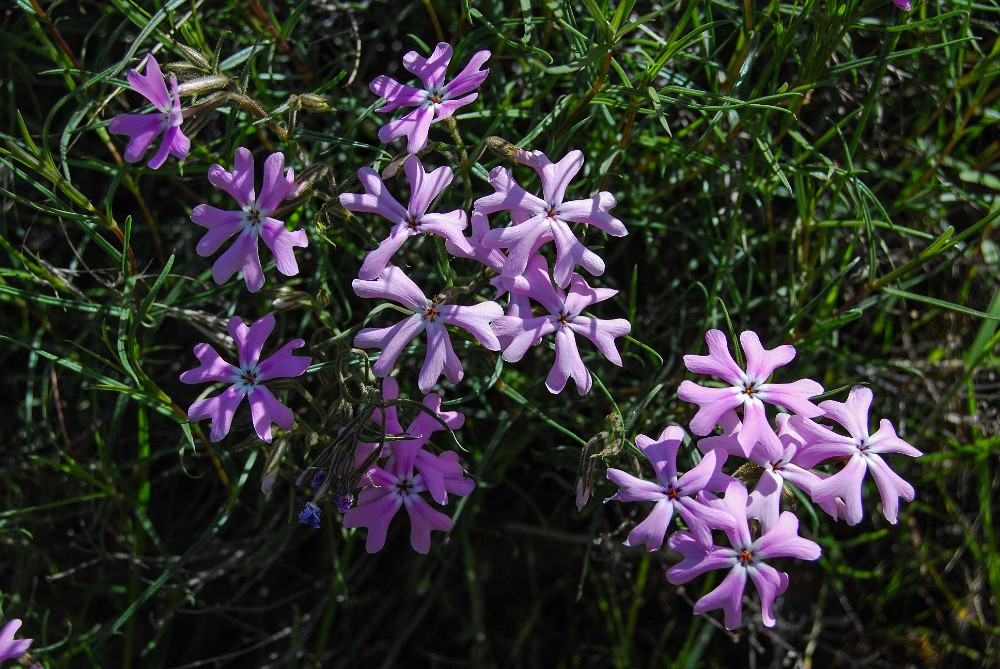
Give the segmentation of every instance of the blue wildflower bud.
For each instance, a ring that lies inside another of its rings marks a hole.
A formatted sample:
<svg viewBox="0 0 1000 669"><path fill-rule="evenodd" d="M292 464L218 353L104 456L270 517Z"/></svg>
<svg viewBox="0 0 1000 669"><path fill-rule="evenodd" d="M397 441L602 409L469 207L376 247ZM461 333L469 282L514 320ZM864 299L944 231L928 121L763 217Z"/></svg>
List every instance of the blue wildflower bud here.
<svg viewBox="0 0 1000 669"><path fill-rule="evenodd" d="M317 530L320 526L320 520L321 508L312 502L307 502L304 508L298 516L298 519L301 524L307 524Z"/></svg>

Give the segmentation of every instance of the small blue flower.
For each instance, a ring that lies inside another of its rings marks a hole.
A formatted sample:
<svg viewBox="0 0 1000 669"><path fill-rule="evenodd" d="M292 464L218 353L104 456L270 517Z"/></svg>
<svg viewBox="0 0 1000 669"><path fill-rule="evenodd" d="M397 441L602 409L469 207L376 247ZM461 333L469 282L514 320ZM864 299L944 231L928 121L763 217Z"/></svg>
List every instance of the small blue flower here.
<svg viewBox="0 0 1000 669"><path fill-rule="evenodd" d="M317 529L320 527L320 520L321 508L312 502L307 502L304 508L299 514L298 519L301 524L309 524L312 528Z"/></svg>

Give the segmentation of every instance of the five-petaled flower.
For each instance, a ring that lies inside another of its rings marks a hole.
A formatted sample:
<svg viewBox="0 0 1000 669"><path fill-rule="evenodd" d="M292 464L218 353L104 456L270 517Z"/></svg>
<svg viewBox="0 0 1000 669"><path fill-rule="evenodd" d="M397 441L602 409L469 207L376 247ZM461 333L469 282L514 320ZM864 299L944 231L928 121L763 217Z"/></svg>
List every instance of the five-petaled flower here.
<svg viewBox="0 0 1000 669"><path fill-rule="evenodd" d="M723 490L730 479L720 471L727 455L721 450L708 452L697 465L679 477L675 462L685 433L679 426L668 426L656 440L641 434L636 437L635 443L653 466L657 481L647 481L615 468L607 468L607 478L620 487L619 491L605 502L615 500L624 502L653 501L655 505L647 518L630 531L626 543L629 547L645 543L649 551L656 551L662 546L670 521L675 510L704 545L711 545L711 529L731 526L732 521L728 514L696 500L694 496L705 490Z"/></svg>
<svg viewBox="0 0 1000 669"><path fill-rule="evenodd" d="M574 268L579 265L592 275L601 275L606 267L604 261L577 238L570 227L570 223L586 223L618 238L628 234L623 223L608 212L617 203L610 192L602 191L588 199L565 201L565 193L570 182L582 168L584 160L581 150L572 150L557 163L553 163L540 151L522 152L531 159L524 160L540 175L543 194L540 198L525 191L506 168L498 167L491 172L489 179L496 192L475 200L476 211L486 214L509 210L514 224L510 227L491 229L483 238L482 244L488 248L505 248L509 250L509 260L502 273L516 277L524 272L533 254L545 243L553 241L556 248L556 259L553 268L553 277L557 286L564 288L569 284Z"/></svg>
<svg viewBox="0 0 1000 669"><path fill-rule="evenodd" d="M163 165L169 153L180 159L185 158L190 149L190 141L181 130L182 116L177 82L174 74L170 75L171 96L166 87L161 70L155 58L150 54L147 58L145 77L133 68L126 77L133 89L152 102L157 111L151 114L121 114L112 119L109 128L111 133L129 135L129 140L124 156L125 160L132 163L139 162L153 141L162 133L164 137L158 149L146 165L154 170Z"/></svg>
<svg viewBox="0 0 1000 669"><path fill-rule="evenodd" d="M580 394L586 394L592 386L592 379L580 355L575 335L579 334L589 340L613 363L621 367L622 361L614 340L630 332L631 326L626 319L598 319L581 315L582 311L593 304L613 297L619 291L607 288L591 288L579 274L573 274L567 293L552 286L544 259L535 255L523 276L527 287L513 286L512 290L539 302L549 313L534 317L530 309L523 310L524 316L507 315L494 320L493 327L498 336L509 343L504 349L503 360L510 362L518 362L530 347L538 343L542 337L555 332L555 362L546 380L546 388L553 393L561 392L569 379L573 379Z"/></svg>
<svg viewBox="0 0 1000 669"><path fill-rule="evenodd" d="M393 256L408 238L422 233L438 235L452 243L461 244L465 241L462 231L467 227L466 213L460 209L446 213L427 213L431 202L452 182L453 172L450 167L442 166L430 172L425 171L419 157L411 155L402 164L410 186L410 198L408 206L404 208L385 188L385 184L374 169L366 167L359 170L358 177L365 190L364 194L345 193L340 196L341 205L350 211L380 214L394 223L390 235L380 243L379 247L369 252L364 261L359 272L359 279L374 280L381 274Z"/></svg>
<svg viewBox="0 0 1000 669"><path fill-rule="evenodd" d="M818 405L824 412L823 416L837 422L847 430L849 436L841 435L808 419L796 416L790 419L791 424L806 442L801 451L801 457L809 467L831 458L849 458L847 464L837 473L816 484L811 491L813 500L824 507L839 498L844 504L839 513L851 525L857 524L863 516L862 499L862 483L866 471L870 471L881 496L884 516L891 523L896 524L900 497L910 502L915 496L914 487L889 468L881 456L887 453L897 453L913 457L920 457L923 453L898 437L891 423L885 419L880 420L879 429L873 434L869 434L869 413L873 395L870 389L855 385L845 403L828 400Z"/></svg>
<svg viewBox="0 0 1000 669"><path fill-rule="evenodd" d="M817 560L822 550L815 542L798 536L798 519L792 512L783 512L775 525L755 540L751 536L747 514L747 489L741 482L735 480L729 484L724 499L713 500L714 506L732 516L733 524L731 528L723 528L732 547L706 546L691 534L683 531L673 533L668 542L670 548L682 554L683 560L666 571L668 581L676 585L683 584L702 574L715 569L730 569L721 584L695 602L694 613L701 613L720 608L724 610L724 623L727 629L733 629L740 625L743 593L748 578L752 580L760 596L763 624L769 627L774 626L773 605L775 598L787 590L788 574L778 571L763 561L778 557L790 557L806 560Z"/></svg>
<svg viewBox="0 0 1000 669"><path fill-rule="evenodd" d="M219 395L195 401L188 410L188 420L195 421L211 418L211 441L219 441L228 434L236 410L245 396L250 404L253 425L258 436L265 442L271 443L271 424L275 423L285 430L290 430L295 420L292 411L278 401L263 383L274 378L295 377L304 374L312 358L293 355L292 350L305 346L303 339L296 339L287 343L271 356L260 362L263 347L275 325L274 315L266 315L247 327L239 316L232 317L228 324L228 330L238 349L238 367L224 361L211 345L204 343L194 346L194 352L200 363L199 367L182 373L179 378L183 383L222 382L233 384Z"/></svg>
<svg viewBox="0 0 1000 669"><path fill-rule="evenodd" d="M413 314L392 326L381 328L366 328L360 331L353 342L358 348L378 348L382 351L372 370L378 378L388 376L402 350L422 331L427 330L427 352L418 379L418 386L423 393L429 392L442 374L453 384L463 379L464 370L454 351L446 325L455 325L466 330L488 349L495 351L500 349L500 344L489 323L503 315L503 309L495 302L489 301L470 306L460 306L427 299L417 285L398 267L388 266L375 281L353 280L353 288L360 297L389 299L400 303Z"/></svg>
<svg viewBox="0 0 1000 669"><path fill-rule="evenodd" d="M453 54L453 48L448 43L439 43L428 58L422 57L413 50L404 55L403 64L406 69L421 79L425 88L420 89L401 83L385 75L379 76L369 84L372 92L384 98L387 103L377 111L388 112L403 106L416 108L400 119L388 123L379 130L378 137L384 143L403 136L407 136L407 151L412 154L420 151L426 147L429 128L432 123L452 116L456 110L474 101L479 94L474 90L479 87L489 73L489 69L480 69L490 56L488 49L475 53L462 71L451 81L445 83L445 74Z"/></svg>
<svg viewBox="0 0 1000 669"><path fill-rule="evenodd" d="M429 552L431 530L446 532L452 529L452 521L448 516L432 507L420 494L429 490L423 471L414 472L419 454L423 452L421 440L391 441L391 454L384 467L376 466L366 471L364 479L369 485L359 494L356 505L344 514L343 523L346 528L367 527L366 549L370 554L379 551L384 545L389 524L401 507L405 507L411 522L410 543L415 551L425 554ZM475 485L473 481L461 475L461 468L455 459L458 475L444 477L441 481L445 502L449 493L464 496L471 493Z"/></svg>
<svg viewBox="0 0 1000 669"><path fill-rule="evenodd" d="M10 620L0 628L0 662L10 659L14 659L23 656L27 651L34 639L14 639L14 635L22 624L22 620L14 618Z"/></svg>
<svg viewBox="0 0 1000 669"><path fill-rule="evenodd" d="M258 237L272 251L278 271L289 277L299 273L293 247L308 247L308 239L304 230L288 231L282 221L271 216L284 199L294 194L297 188L291 167L283 175L284 157L280 152L271 154L265 161L263 182L260 197L255 196L254 179L254 160L251 152L241 146L236 152L234 168L231 172L216 164L209 168L208 178L212 185L230 194L241 207L241 211L225 211L206 204L197 205L191 213L192 222L209 229L196 246L198 254L206 257L217 251L221 245L235 235L240 234L234 244L218 258L213 266L213 279L220 285L231 278L238 270L242 271L248 290L255 293L264 285L264 276L258 252Z"/></svg>
<svg viewBox="0 0 1000 669"><path fill-rule="evenodd" d="M803 379L790 383L768 383L768 379L776 368L788 364L796 355L795 349L789 345L782 345L770 350L764 349L756 333L749 331L741 333L740 340L747 359L747 371L741 369L730 354L725 334L717 329L705 333L710 355L684 355L684 363L691 372L716 375L731 385L726 388L705 388L687 380L683 381L678 390L679 398L699 405L699 410L690 423L691 430L697 435L708 435L728 411L743 406L742 426L736 436L746 457L764 433L775 434L765 414L764 402L778 405L808 417L819 416L823 411L807 399L823 392L822 386L813 380Z"/></svg>

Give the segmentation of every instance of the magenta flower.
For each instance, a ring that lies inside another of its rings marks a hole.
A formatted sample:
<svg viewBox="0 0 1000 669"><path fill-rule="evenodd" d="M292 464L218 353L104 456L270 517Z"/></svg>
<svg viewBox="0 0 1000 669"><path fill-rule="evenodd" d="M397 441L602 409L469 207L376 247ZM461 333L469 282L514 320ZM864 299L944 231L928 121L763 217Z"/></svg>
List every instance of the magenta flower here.
<svg viewBox="0 0 1000 669"><path fill-rule="evenodd" d="M676 585L683 584L704 573L718 569L730 569L719 586L699 599L694 606L694 613L704 613L721 607L724 611L724 623L727 629L735 629L741 622L743 592L748 578L753 582L761 599L762 619L765 626L773 627L776 621L773 615L773 600L787 589L788 575L778 571L763 561L778 557L792 557L805 560L817 560L822 551L815 542L798 536L798 519L792 512L783 512L773 528L762 533L756 540L752 539L747 518L747 490L741 482L735 480L729 484L724 499L714 501L718 507L731 515L735 522L732 528L723 528L731 544L730 548L713 545L707 547L689 533L681 531L673 533L668 542L671 549L681 552L684 560L667 570L667 580Z"/></svg>
<svg viewBox="0 0 1000 669"><path fill-rule="evenodd" d="M477 52L461 72L450 82L445 83L445 74L453 54L453 48L444 42L438 44L429 58L423 58L413 50L403 56L404 67L422 80L424 88L420 89L403 84L385 75L381 75L371 82L369 89L386 100L386 104L376 111L389 112L403 106L416 108L405 116L382 127L378 134L380 141L385 142L404 136L408 138L407 151L412 154L425 149L430 125L454 114L456 110L474 101L478 95L475 91L485 79L489 72L480 68L491 55L487 49Z"/></svg>
<svg viewBox="0 0 1000 669"><path fill-rule="evenodd" d="M362 490L358 497L357 505L346 512L342 518L346 528L367 527L366 549L370 554L379 551L384 545L389 525L401 507L405 507L411 523L410 543L415 551L425 554L429 552L431 531L436 530L448 533L452 527L452 521L447 515L433 508L420 494L429 490L424 472L413 473L419 454L423 452L417 440L391 441L392 454L384 467L373 467L364 475L371 485ZM474 488L474 481L460 475L441 478L446 502L448 492L462 496L470 494ZM457 465L457 453L453 463ZM446 467L452 462L449 457Z"/></svg>
<svg viewBox="0 0 1000 669"><path fill-rule="evenodd" d="M565 194L570 182L582 168L584 161L582 151L573 150L557 163L553 163L541 152L524 152L532 158L528 162L538 173L542 182L543 198L530 194L517 184L508 170L499 166L490 173L490 182L497 192L475 200L475 209L484 214L510 210L514 226L489 230L483 239L483 245L489 248L505 248L509 250L509 261L504 270L504 275L515 276L523 273L536 250L545 243L554 241L556 248L556 260L552 271L557 287L564 288L569 284L575 267L579 265L592 275L604 273L605 263L597 254L589 250L573 233L569 223L585 223L594 226L612 236L621 237L628 234L623 222L607 213L616 203L614 195L604 190L589 199L565 201Z"/></svg>
<svg viewBox="0 0 1000 669"><path fill-rule="evenodd" d="M457 210L446 213L426 213L430 204L452 181L453 173L450 167L443 166L426 173L418 156L412 154L402 163L410 186L410 201L405 209L385 188L385 184L375 170L366 167L359 170L358 177L365 190L364 194L345 193L340 196L341 205L350 211L380 214L394 223L390 235L380 243L378 248L368 253L359 272L359 279L374 280L381 274L393 256L408 238L423 233L437 235L452 243L462 244L464 237L462 232L467 226L465 211Z"/></svg>
<svg viewBox="0 0 1000 669"><path fill-rule="evenodd" d="M909 0L893 0L894 4L900 9L906 11L911 11L911 4Z"/></svg>
<svg viewBox="0 0 1000 669"><path fill-rule="evenodd" d="M630 323L624 319L598 319L581 315L582 311L593 304L606 300L617 294L618 290L590 287L579 274L573 274L568 293L552 286L544 259L536 256L523 275L528 284L523 293L541 305L550 313L540 316L533 316L531 310L524 310L525 317L508 315L495 320L492 327L499 337L510 340L503 353L503 359L508 362L518 362L530 347L538 343L542 337L555 333L555 362L546 380L546 386L551 393L561 393L570 377L574 380L579 394L586 394L591 388L592 380L577 348L576 333L588 339L613 363L621 367L622 361L614 340L630 332Z"/></svg>
<svg viewBox="0 0 1000 669"><path fill-rule="evenodd" d="M158 112L148 114L121 114L112 119L109 128L111 133L129 135L129 140L124 156L125 160L132 163L139 162L155 139L163 133L163 139L158 149L147 164L150 169L158 169L165 161L168 153L180 159L185 158L190 149L190 141L181 130L182 114L176 78L171 73L170 82L172 94L168 93L161 70L155 58L151 54L147 57L146 74L141 76L135 68L126 75L132 88L150 101Z"/></svg>
<svg viewBox="0 0 1000 669"><path fill-rule="evenodd" d="M22 620L14 618L10 620L0 628L0 662L10 659L14 659L24 655L33 641L33 639L21 639L15 640L13 637L22 624Z"/></svg>
<svg viewBox="0 0 1000 669"><path fill-rule="evenodd" d="M764 350L756 333L749 331L741 333L740 340L747 358L747 368L745 372L738 366L729 351L725 334L719 330L710 330L706 335L709 351L709 356L684 355L685 366L692 372L716 375L731 385L726 388L713 388L703 387L685 379L677 391L679 398L699 405L699 410L690 423L691 431L698 435L708 435L727 411L743 406L743 421L737 437L746 457L764 433L774 434L765 413L764 402L778 405L808 417L818 416L823 412L807 398L823 393L822 385L812 380L804 379L791 383L776 384L766 382L776 368L785 365L795 357L795 349L789 345L783 345L771 350Z"/></svg>
<svg viewBox="0 0 1000 669"><path fill-rule="evenodd" d="M656 551L662 546L670 521L675 510L704 545L711 545L711 529L732 526L729 514L696 501L693 497L704 490L723 490L730 478L720 471L726 459L726 453L710 451L695 467L678 477L676 460L684 435L683 430L675 425L665 428L657 441L645 435L638 435L634 442L653 466L657 482L646 481L616 468L608 468L606 477L621 488L616 494L604 501L618 500L623 502L654 501L655 505L647 518L631 530L625 545L634 546L645 543L649 551Z"/></svg>
<svg viewBox="0 0 1000 669"><path fill-rule="evenodd" d="M410 278L398 267L388 266L375 281L356 279L351 283L357 295L364 298L381 298L395 301L411 311L412 315L392 326L381 328L366 328L360 331L353 342L359 348L380 348L382 352L372 369L377 377L386 377L391 372L398 357L407 344L423 331L427 330L427 350L418 380L420 391L428 394L442 374L453 384L463 379L464 370L454 351L446 325L455 325L466 330L489 350L500 350L500 344L489 323L503 315L503 309L495 302L490 301L471 306L460 306L429 300Z"/></svg>
<svg viewBox="0 0 1000 669"><path fill-rule="evenodd" d="M923 453L898 437L891 423L885 419L880 420L879 429L873 434L869 434L869 413L873 395L870 389L855 385L845 403L828 400L819 405L824 412L823 417L829 418L843 426L851 436L843 436L810 420L793 416L792 425L807 443L802 447L803 456L811 467L830 458L850 458L842 470L815 485L811 491L813 500L820 504L833 504L838 497L843 501L842 514L850 525L858 524L863 516L862 499L862 484L866 471L870 471L881 496L884 516L891 523L896 524L900 497L911 502L915 495L914 487L890 469L881 456L887 453L897 453L913 457L920 457Z"/></svg>
<svg viewBox="0 0 1000 669"><path fill-rule="evenodd" d="M258 436L265 442L271 443L271 424L275 423L285 430L291 429L294 419L292 411L280 403L262 383L271 379L301 376L312 361L310 357L293 356L292 351L305 345L303 339L296 339L287 343L267 359L260 361L263 346L275 326L275 317L267 314L248 327L239 316L231 317L227 329L237 345L239 367L224 361L213 347L206 343L197 344L193 350L201 365L181 374L180 381L190 384L215 381L233 384L219 395L195 401L188 410L188 419L194 421L211 418L211 438L213 442L220 440L228 434L236 410L245 396L250 404L253 425Z"/></svg>
<svg viewBox="0 0 1000 669"><path fill-rule="evenodd" d="M220 286L241 269L249 292L256 292L264 285L264 277L258 251L258 238L262 238L265 244L273 253L278 271L288 277L299 273L293 247L308 247L308 239L304 230L288 231L282 221L271 217L282 201L296 192L294 173L290 167L283 175L284 157L280 152L271 154L265 161L261 195L256 198L254 186L254 160L251 152L241 146L236 152L234 169L230 172L217 163L208 170L208 178L212 185L230 194L241 207L241 211L224 211L206 204L197 205L191 213L192 222L209 229L196 246L197 253L205 258L214 253L234 235L239 235L233 245L218 258L213 266L213 278Z"/></svg>

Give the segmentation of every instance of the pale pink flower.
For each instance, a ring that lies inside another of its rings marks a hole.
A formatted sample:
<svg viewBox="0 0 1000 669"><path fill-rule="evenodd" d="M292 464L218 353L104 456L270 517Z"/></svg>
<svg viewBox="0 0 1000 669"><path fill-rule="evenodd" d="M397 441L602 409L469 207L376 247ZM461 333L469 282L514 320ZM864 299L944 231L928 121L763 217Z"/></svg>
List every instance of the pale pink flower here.
<svg viewBox="0 0 1000 669"><path fill-rule="evenodd" d="M164 82L163 75L155 58L150 54L147 58L145 75L140 75L136 69L131 69L126 78L132 88L150 101L157 111L150 114L122 114L113 118L108 128L111 133L129 135L129 141L124 156L125 160L132 163L139 162L155 139L162 134L163 138L158 149L146 165L152 169L157 169L162 166L169 153L182 160L190 151L190 141L180 129L183 120L177 82L174 74L170 75L171 96Z"/></svg>
<svg viewBox="0 0 1000 669"><path fill-rule="evenodd" d="M514 225L491 230L483 237L483 245L488 248L505 248L509 250L509 260L502 273L511 276L520 275L526 270L529 260L538 248L549 241L555 242L556 259L553 269L553 277L557 286L564 288L569 284L574 268L579 265L592 275L601 275L605 269L605 262L577 238L570 227L570 223L586 223L618 238L628 234L624 224L608 212L617 202L610 192L602 191L588 199L565 201L565 194L570 182L582 168L584 160L581 150L573 150L556 163L552 163L541 151L521 152L531 158L525 161L537 171L541 179L543 198L532 195L521 187L506 168L497 167L490 174L490 182L496 192L476 200L474 208L484 214L510 210Z"/></svg>
<svg viewBox="0 0 1000 669"><path fill-rule="evenodd" d="M884 517L891 523L896 524L900 498L911 502L915 495L914 487L889 468L882 456L888 453L896 453L914 457L920 457L923 453L898 437L891 423L882 418L875 434L869 434L869 415L873 394L869 388L854 386L845 403L828 400L819 404L824 416L841 425L850 435L844 436L812 421L799 417L792 417L791 424L806 442L801 450L809 465L813 466L832 458L850 458L842 470L815 485L812 490L812 499L821 504L831 504L838 498L843 501L840 513L850 525L858 524L863 516L862 491L864 475L870 470L882 499Z"/></svg>
<svg viewBox="0 0 1000 669"><path fill-rule="evenodd" d="M239 367L226 362L210 344L202 343L194 346L194 352L199 361L199 367L182 373L179 378L183 383L221 382L233 384L220 394L193 402L188 411L188 420L195 421L211 418L211 441L219 441L228 434L236 410L246 396L249 403L255 432L263 441L271 443L271 424L275 423L285 430L291 429L295 420L292 411L278 401L263 383L271 379L301 376L312 361L310 357L292 355L292 350L305 346L302 339L291 340L266 359L260 362L263 347L275 325L275 317L267 314L248 327L239 316L235 316L228 322L228 331L237 345Z"/></svg>
<svg viewBox="0 0 1000 669"><path fill-rule="evenodd" d="M592 379L580 355L576 339L577 333L591 341L607 359L620 367L622 360L614 340L629 333L631 325L624 319L599 319L581 315L584 309L614 296L619 291L606 288L591 288L579 274L573 274L568 291L563 291L554 287L548 273L547 263L539 256L535 256L523 277L526 287L515 286L511 288L537 302L549 313L534 317L530 309L523 310L524 316L507 315L494 320L493 327L499 338L510 341L504 349L503 359L508 362L518 362L528 350L549 334L555 334L555 362L546 380L546 388L553 393L561 392L571 377L574 381L580 395L586 394L591 389Z"/></svg>
<svg viewBox="0 0 1000 669"><path fill-rule="evenodd" d="M271 216L284 199L295 194L297 188L291 167L283 173L284 157L280 152L271 154L265 161L262 187L260 197L255 196L254 179L254 159L249 150L241 147L236 151L234 168L231 172L216 164L209 168L208 178L212 185L230 194L242 209L238 211L222 210L206 204L197 205L191 213L192 222L209 229L196 246L197 254L206 257L214 253L234 235L239 235L233 245L220 256L213 265L213 278L220 286L241 269L249 292L256 292L264 285L264 277L258 250L258 237L272 251L278 271L285 276L295 276L299 271L293 247L308 247L308 239L304 230L288 231L283 222Z"/></svg>
<svg viewBox="0 0 1000 669"><path fill-rule="evenodd" d="M651 501L655 504L648 517L631 530L625 543L629 546L645 544L650 552L660 549L675 510L703 544L711 545L711 529L731 526L733 520L724 512L697 501L694 496L705 490L723 490L730 479L720 471L727 457L721 450L708 452L695 467L678 477L676 459L685 434L679 426L668 426L656 440L641 434L636 437L635 444L652 465L656 476L656 482L644 480L616 468L607 468L607 478L621 488L616 494L604 501L618 500L622 502Z"/></svg>
<svg viewBox="0 0 1000 669"><path fill-rule="evenodd" d="M772 628L776 622L773 613L773 601L788 588L788 576L763 561L778 557L791 557L804 560L817 560L821 553L819 545L812 541L798 536L798 518L791 512L782 513L777 523L754 540L751 536L747 514L747 490L741 482L734 480L729 485L723 500L713 500L714 505L728 513L736 521L731 528L723 528L732 547L706 546L689 533L681 531L672 534L668 543L670 548L682 554L683 560L666 571L668 581L676 585L683 584L704 573L718 569L730 569L718 586L695 603L694 613L704 613L721 607L724 611L724 623L727 629L735 629L741 622L743 592L749 577L760 595L763 624Z"/></svg>
<svg viewBox="0 0 1000 669"><path fill-rule="evenodd" d="M408 344L423 331L427 331L427 350L418 380L419 389L425 393L430 391L442 374L453 384L463 379L464 369L454 351L446 325L455 325L467 331L489 350L500 350L500 344L489 323L503 315L503 309L495 302L489 301L470 306L461 306L427 299L417 285L398 267L388 266L376 280L368 281L357 279L351 283L357 295L364 298L380 298L392 300L406 307L413 314L392 326L381 328L366 328L360 331L353 342L358 348L379 348L382 352L371 370L379 377L389 376L399 355Z"/></svg>
<svg viewBox="0 0 1000 669"><path fill-rule="evenodd" d="M394 224L389 236L381 242L379 247L369 252L364 261L359 272L359 279L374 280L380 275L394 255L410 237L421 234L434 234L442 237L450 243L462 244L464 240L462 232L467 226L465 211L457 210L446 213L427 213L431 202L452 182L453 172L450 167L442 166L430 172L425 171L419 157L411 155L404 161L403 166L410 188L410 199L407 207L403 207L386 189L383 181L376 171L366 167L359 170L358 177L365 190L364 194L343 193L340 197L341 206L350 211L380 214Z"/></svg>
<svg viewBox="0 0 1000 669"><path fill-rule="evenodd" d="M370 90L386 100L386 104L376 111L389 112L403 106L416 108L400 119L390 122L381 128L378 134L381 142L389 142L399 137L408 137L407 150L412 155L426 148L429 128L431 124L453 115L456 110L474 101L479 94L475 92L489 73L489 69L480 69L490 56L490 52L486 50L475 53L462 71L449 82L445 82L445 74L453 54L453 49L448 43L438 43L431 55L427 59L412 50L403 56L403 66L422 80L422 89L403 84L388 76L382 74L370 83Z"/></svg>
<svg viewBox="0 0 1000 669"><path fill-rule="evenodd" d="M690 429L697 435L709 435L724 414L738 407L743 406L742 426L736 436L746 457L764 433L774 433L768 421L764 407L765 402L781 406L808 417L818 416L823 412L807 398L823 393L822 385L812 380L804 379L790 383L767 383L775 369L789 363L795 356L795 349L789 345L783 345L771 350L764 349L756 333L749 331L741 333L740 340L747 359L746 372L738 366L729 351L726 335L721 330L711 330L705 335L710 355L684 355L684 363L691 372L716 375L731 386L720 388L703 387L685 379L677 391L679 398L699 405L699 410L690 423Z"/></svg>

